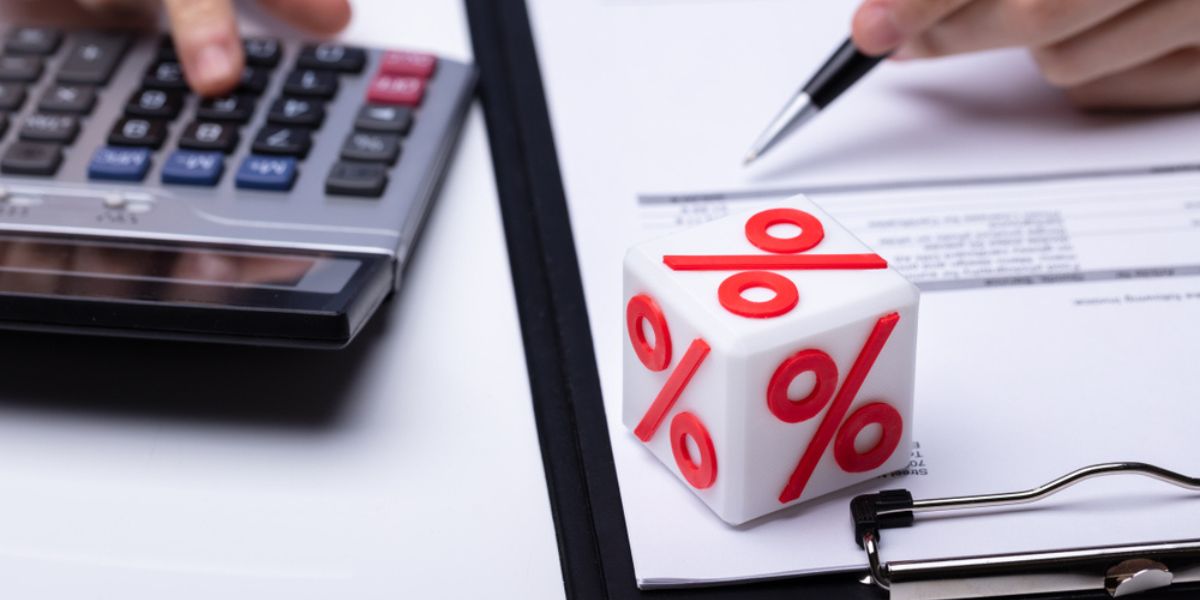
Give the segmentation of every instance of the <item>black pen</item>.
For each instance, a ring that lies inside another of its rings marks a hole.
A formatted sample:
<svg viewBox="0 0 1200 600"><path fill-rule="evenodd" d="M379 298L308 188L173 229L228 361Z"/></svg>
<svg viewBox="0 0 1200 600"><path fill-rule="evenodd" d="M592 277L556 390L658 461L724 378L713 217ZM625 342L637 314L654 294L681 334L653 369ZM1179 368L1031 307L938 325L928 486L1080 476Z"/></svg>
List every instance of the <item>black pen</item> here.
<svg viewBox="0 0 1200 600"><path fill-rule="evenodd" d="M745 157L744 164L748 165L769 150L785 136L798 128L822 110L888 55L870 56L861 53L848 38L806 84L796 93L755 142Z"/></svg>

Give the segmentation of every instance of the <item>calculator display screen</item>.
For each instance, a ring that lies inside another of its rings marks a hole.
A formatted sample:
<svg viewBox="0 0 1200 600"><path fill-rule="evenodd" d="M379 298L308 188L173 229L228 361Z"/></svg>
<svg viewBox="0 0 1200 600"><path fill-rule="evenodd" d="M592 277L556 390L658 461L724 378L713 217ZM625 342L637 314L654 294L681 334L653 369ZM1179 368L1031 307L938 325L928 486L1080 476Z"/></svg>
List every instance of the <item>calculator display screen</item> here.
<svg viewBox="0 0 1200 600"><path fill-rule="evenodd" d="M78 294L148 300L209 301L235 294L237 289L284 290L329 294L338 293L356 270L358 261L319 253L305 254L284 252L237 250L164 244L0 236L0 291L49 294Z"/></svg>

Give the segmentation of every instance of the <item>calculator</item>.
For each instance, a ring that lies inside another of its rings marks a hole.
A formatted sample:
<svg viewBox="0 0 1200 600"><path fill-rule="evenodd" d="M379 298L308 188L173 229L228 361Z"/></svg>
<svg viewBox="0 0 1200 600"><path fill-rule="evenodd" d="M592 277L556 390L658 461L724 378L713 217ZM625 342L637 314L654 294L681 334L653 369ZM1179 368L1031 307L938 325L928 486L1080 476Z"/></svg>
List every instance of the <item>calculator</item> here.
<svg viewBox="0 0 1200 600"><path fill-rule="evenodd" d="M0 33L0 328L240 343L338 348L348 344L400 282L463 122L477 76L473 66L420 52L262 38L243 39L247 63L237 89L225 97L202 98L190 93L170 38L144 32L63 30L46 27L12 27Z"/></svg>

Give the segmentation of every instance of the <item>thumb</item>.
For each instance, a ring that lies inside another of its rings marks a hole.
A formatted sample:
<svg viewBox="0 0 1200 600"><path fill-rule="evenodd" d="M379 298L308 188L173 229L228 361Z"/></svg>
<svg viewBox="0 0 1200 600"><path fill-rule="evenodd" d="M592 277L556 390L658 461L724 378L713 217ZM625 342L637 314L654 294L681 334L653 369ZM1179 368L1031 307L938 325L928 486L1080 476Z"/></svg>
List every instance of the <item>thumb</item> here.
<svg viewBox="0 0 1200 600"><path fill-rule="evenodd" d="M238 33L232 0L165 0L173 36L182 67L189 84L195 92L203 96L219 95L230 91L239 80L244 63L243 51Z"/></svg>
<svg viewBox="0 0 1200 600"><path fill-rule="evenodd" d="M870 55L881 55L893 51L906 40L919 34L973 0L865 0L856 11L852 20L852 38L856 46L863 52Z"/></svg>

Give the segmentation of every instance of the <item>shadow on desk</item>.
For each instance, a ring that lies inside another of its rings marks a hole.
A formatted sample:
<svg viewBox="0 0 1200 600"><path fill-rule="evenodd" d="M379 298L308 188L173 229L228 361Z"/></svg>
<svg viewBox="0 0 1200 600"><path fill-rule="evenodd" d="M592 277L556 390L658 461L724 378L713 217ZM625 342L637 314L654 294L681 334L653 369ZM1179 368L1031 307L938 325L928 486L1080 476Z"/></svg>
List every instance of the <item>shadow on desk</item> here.
<svg viewBox="0 0 1200 600"><path fill-rule="evenodd" d="M332 428L348 407L348 389L369 350L388 327L388 310L380 310L350 346L341 350L296 349L2 331L0 335L0 361L4 374L0 381L0 408L19 408L27 410L94 413L98 415L246 424L303 429Z"/></svg>

